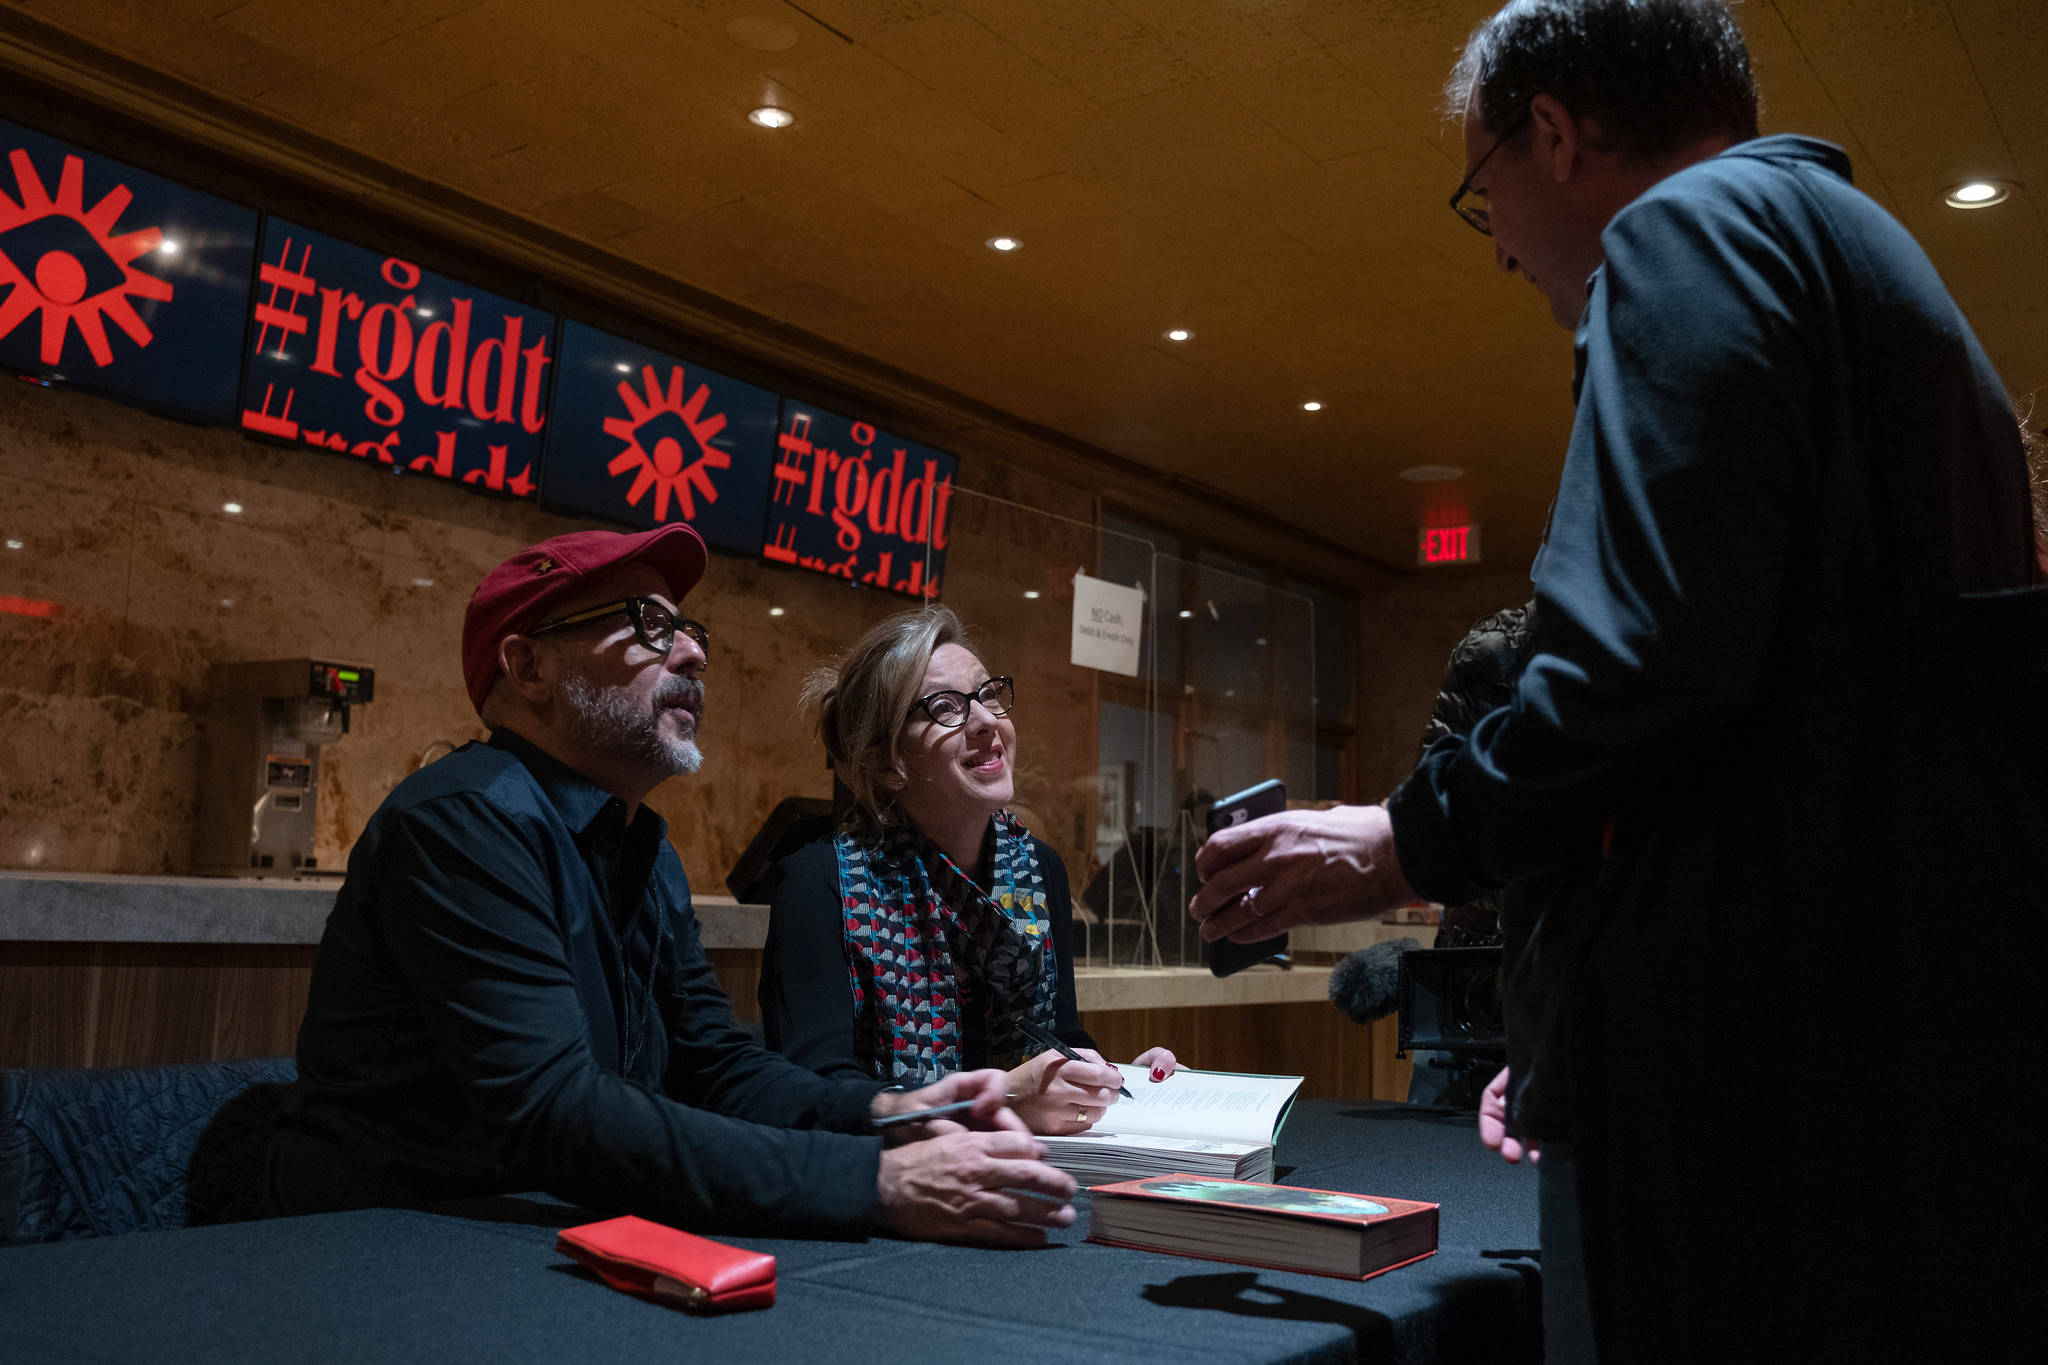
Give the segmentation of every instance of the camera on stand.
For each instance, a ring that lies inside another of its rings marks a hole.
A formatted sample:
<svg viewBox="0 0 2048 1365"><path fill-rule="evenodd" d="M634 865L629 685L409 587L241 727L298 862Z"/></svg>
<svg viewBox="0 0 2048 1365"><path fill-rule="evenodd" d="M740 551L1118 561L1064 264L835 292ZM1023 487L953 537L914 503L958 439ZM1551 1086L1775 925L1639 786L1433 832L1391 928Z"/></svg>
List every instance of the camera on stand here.
<svg viewBox="0 0 2048 1365"><path fill-rule="evenodd" d="M1398 1056L1416 1052L1430 1053L1425 1065L1449 1073L1443 1103L1461 1103L1467 1093L1474 1097L1507 1061L1502 1000L1502 949L1498 946L1409 950L1398 955Z"/></svg>

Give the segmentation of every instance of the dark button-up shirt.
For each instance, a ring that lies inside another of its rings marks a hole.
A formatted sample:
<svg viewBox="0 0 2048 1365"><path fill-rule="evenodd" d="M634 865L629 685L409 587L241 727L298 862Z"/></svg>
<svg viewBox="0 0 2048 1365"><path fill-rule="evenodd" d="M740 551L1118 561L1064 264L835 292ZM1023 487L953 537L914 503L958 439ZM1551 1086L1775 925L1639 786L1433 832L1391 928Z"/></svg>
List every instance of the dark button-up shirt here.
<svg viewBox="0 0 2048 1365"><path fill-rule="evenodd" d="M298 1054L299 1078L284 1103L270 1165L271 1204L289 1214L539 1189L602 1211L632 1212L706 1232L859 1231L875 1201L880 1145L868 1124L874 1082L826 1080L761 1048L737 1025L700 944L686 877L659 817L644 807L629 825L621 802L514 734L500 729L488 745L469 744L400 783L364 829L319 948Z"/></svg>

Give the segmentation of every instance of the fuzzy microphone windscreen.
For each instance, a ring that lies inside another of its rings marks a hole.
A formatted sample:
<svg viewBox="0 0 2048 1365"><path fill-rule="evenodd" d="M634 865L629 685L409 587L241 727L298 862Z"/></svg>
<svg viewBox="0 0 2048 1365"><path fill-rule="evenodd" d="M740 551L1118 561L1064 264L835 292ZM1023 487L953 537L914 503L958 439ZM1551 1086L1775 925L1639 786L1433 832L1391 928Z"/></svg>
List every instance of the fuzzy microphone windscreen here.
<svg viewBox="0 0 2048 1365"><path fill-rule="evenodd" d="M1350 954L1335 966L1329 979L1328 994L1332 1004L1356 1022L1366 1025L1394 1012L1398 1004L1399 959L1404 952L1421 949L1417 939L1411 937L1379 943Z"/></svg>

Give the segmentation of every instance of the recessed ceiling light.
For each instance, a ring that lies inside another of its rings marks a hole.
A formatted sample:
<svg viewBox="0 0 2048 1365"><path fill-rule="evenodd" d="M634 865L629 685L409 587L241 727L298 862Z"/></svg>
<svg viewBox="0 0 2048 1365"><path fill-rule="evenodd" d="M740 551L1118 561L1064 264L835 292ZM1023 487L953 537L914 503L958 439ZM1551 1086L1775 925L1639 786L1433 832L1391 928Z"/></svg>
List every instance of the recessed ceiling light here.
<svg viewBox="0 0 2048 1365"><path fill-rule="evenodd" d="M785 109L773 106L763 106L753 110L748 114L749 121L758 126L770 129L780 129L792 125L795 121L794 114Z"/></svg>
<svg viewBox="0 0 2048 1365"><path fill-rule="evenodd" d="M627 363L621 362L615 364L615 369L620 372L627 373L631 373L631 366Z"/></svg>
<svg viewBox="0 0 2048 1365"><path fill-rule="evenodd" d="M1033 600L1040 599L1041 593L1036 590L1028 590L1023 593L1023 597L1027 599Z"/></svg>
<svg viewBox="0 0 2048 1365"><path fill-rule="evenodd" d="M1412 467L1401 471L1399 477L1409 482L1433 482L1453 480L1462 477L1465 471L1459 467L1426 464Z"/></svg>
<svg viewBox="0 0 2048 1365"><path fill-rule="evenodd" d="M785 615L785 609L779 607L771 607L768 614L772 617L779 617Z"/></svg>
<svg viewBox="0 0 2048 1365"><path fill-rule="evenodd" d="M1324 405L1319 401L1310 400L1301 404L1302 410L1309 412L1316 412L1322 410Z"/></svg>
<svg viewBox="0 0 2048 1365"><path fill-rule="evenodd" d="M230 501L223 504L222 510L226 513L232 515L239 515L243 510L242 505L237 502Z"/></svg>
<svg viewBox="0 0 2048 1365"><path fill-rule="evenodd" d="M180 244L174 239L166 239L162 241L158 249L163 255L176 255L180 248Z"/></svg>
<svg viewBox="0 0 2048 1365"><path fill-rule="evenodd" d="M223 608L233 608L235 605L235 598L223 598L219 600L219 606Z"/></svg>
<svg viewBox="0 0 2048 1365"><path fill-rule="evenodd" d="M435 312L432 308L426 307L417 307L415 310L418 316L430 318L435 316Z"/></svg>
<svg viewBox="0 0 2048 1365"><path fill-rule="evenodd" d="M1182 619L1188 619L1192 618L1194 614L1192 610L1181 610L1177 615Z"/></svg>
<svg viewBox="0 0 2048 1365"><path fill-rule="evenodd" d="M1000 252L1011 252L1021 247L1021 241L1013 237L1005 236L997 236L987 239L986 244L990 249Z"/></svg>
<svg viewBox="0 0 2048 1365"><path fill-rule="evenodd" d="M1972 181L1954 187L1945 194L1945 203L1951 207L1965 209L1988 207L2004 202L2010 195L2010 187L1999 182L1989 181Z"/></svg>
<svg viewBox="0 0 2048 1365"><path fill-rule="evenodd" d="M1186 329L1176 328L1164 332L1165 339L1175 342L1184 342L1192 338L1192 332Z"/></svg>
<svg viewBox="0 0 2048 1365"><path fill-rule="evenodd" d="M12 551L17 551L24 548L24 542L18 539L9 538L5 542L5 549Z"/></svg>
<svg viewBox="0 0 2048 1365"><path fill-rule="evenodd" d="M410 580L413 586L419 588L431 588L435 586L435 580L431 578L415 577Z"/></svg>

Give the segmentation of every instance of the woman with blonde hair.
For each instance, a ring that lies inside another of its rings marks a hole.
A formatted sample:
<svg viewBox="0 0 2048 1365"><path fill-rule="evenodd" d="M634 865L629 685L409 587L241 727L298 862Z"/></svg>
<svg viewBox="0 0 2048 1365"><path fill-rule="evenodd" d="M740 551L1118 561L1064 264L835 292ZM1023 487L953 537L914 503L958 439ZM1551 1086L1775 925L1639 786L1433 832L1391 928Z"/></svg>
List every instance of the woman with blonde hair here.
<svg viewBox="0 0 2048 1365"><path fill-rule="evenodd" d="M835 833L800 850L777 865L760 997L768 1046L823 1074L868 1077L914 1088L953 1071L993 1066L1010 1070L1012 1105L1036 1133L1069 1134L1089 1129L1117 1099L1121 1075L1101 1058L1078 1022L1073 981L1071 893L1062 860L1011 816L1016 739L1011 678L990 676L953 611L935 606L892 616L871 628L837 664L814 672L804 690L835 772L855 798L853 811ZM1173 1053L1156 1047L1136 1059L1159 1082L1177 1067ZM1032 1043L1029 1025L1057 1037L1085 1060L1076 1063Z"/></svg>

